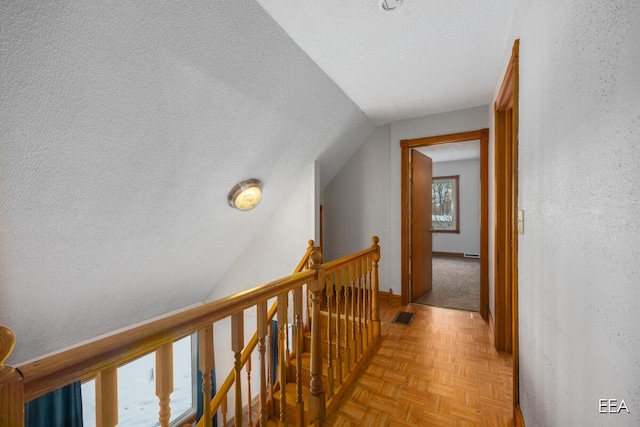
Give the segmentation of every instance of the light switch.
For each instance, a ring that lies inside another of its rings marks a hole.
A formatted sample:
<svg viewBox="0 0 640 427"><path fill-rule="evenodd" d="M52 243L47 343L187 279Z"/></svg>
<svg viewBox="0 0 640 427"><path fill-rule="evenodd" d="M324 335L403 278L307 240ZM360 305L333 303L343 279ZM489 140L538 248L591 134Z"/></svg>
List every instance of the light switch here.
<svg viewBox="0 0 640 427"><path fill-rule="evenodd" d="M520 210L522 209L518 210L517 221L517 226L518 234L524 235L524 210Z"/></svg>

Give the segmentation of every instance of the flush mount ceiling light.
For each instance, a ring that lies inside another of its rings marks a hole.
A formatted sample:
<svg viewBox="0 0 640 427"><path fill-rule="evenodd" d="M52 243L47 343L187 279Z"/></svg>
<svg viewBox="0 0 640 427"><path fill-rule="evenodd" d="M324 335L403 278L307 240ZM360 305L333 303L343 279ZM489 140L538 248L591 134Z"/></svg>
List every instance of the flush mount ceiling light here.
<svg viewBox="0 0 640 427"><path fill-rule="evenodd" d="M403 0L380 0L379 6L382 10L387 11L391 11L397 9L402 4Z"/></svg>
<svg viewBox="0 0 640 427"><path fill-rule="evenodd" d="M260 202L262 197L262 183L257 179L248 179L237 184L228 194L228 201L229 205L237 209L244 211L250 210L257 206Z"/></svg>

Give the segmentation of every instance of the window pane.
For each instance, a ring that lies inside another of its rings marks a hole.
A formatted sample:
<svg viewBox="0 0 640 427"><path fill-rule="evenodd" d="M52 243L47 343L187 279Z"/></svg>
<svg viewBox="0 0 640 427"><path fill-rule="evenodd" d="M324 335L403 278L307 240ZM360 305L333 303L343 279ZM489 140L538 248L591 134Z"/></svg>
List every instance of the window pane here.
<svg viewBox="0 0 640 427"><path fill-rule="evenodd" d="M118 368L118 397L119 425L147 427L155 427L158 423L159 404L155 389L155 352L144 356ZM191 370L193 365L191 336L188 336L174 343L174 391L171 396L171 422L193 407L193 399L194 383ZM95 380L91 380L82 384L83 422L85 426L96 426L95 413Z"/></svg>
<svg viewBox="0 0 640 427"><path fill-rule="evenodd" d="M458 198L457 192L458 176L450 177L434 177L432 183L432 227L434 231L440 231L444 230L451 231L457 231L457 222L458 208L457 204Z"/></svg>
<svg viewBox="0 0 640 427"><path fill-rule="evenodd" d="M193 407L194 398L193 394L194 388L194 383L192 373L192 368L194 366L194 358L192 358L192 336L188 336L180 340L174 342L174 391L171 396L171 421L173 421L185 412L189 410Z"/></svg>
<svg viewBox="0 0 640 427"><path fill-rule="evenodd" d="M119 424L123 425L155 427L158 420L158 416L159 408L158 399L155 394L155 352L144 356L118 368L118 406Z"/></svg>
<svg viewBox="0 0 640 427"><path fill-rule="evenodd" d="M96 421L95 414L96 416L95 397L95 380L92 379L82 384L81 389L82 399L83 421L83 425L87 427L92 427L96 425Z"/></svg>

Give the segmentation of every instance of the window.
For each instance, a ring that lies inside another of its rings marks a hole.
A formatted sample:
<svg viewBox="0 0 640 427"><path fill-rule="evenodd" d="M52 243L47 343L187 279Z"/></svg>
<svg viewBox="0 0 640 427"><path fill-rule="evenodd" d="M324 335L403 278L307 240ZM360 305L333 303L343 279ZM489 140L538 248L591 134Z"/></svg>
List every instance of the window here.
<svg viewBox="0 0 640 427"><path fill-rule="evenodd" d="M432 178L432 231L437 232L444 232L459 233L459 197L458 193L459 181L459 175L454 176L436 177Z"/></svg>
<svg viewBox="0 0 640 427"><path fill-rule="evenodd" d="M147 427L153 427L157 425L159 408L158 399L155 394L155 351L118 367L118 412L120 425ZM196 396L196 376L198 372L195 361L197 340L194 335L190 335L173 343L174 381L174 390L171 396L171 425L183 425L189 416L195 414ZM95 387L95 379L82 383L83 417L83 425L88 426L96 426Z"/></svg>

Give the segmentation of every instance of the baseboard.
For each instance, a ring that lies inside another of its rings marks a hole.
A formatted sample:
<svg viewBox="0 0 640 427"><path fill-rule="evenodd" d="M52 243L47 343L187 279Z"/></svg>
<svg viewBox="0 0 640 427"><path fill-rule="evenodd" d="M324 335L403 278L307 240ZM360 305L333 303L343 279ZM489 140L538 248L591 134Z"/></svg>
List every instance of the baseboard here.
<svg viewBox="0 0 640 427"><path fill-rule="evenodd" d="M392 290L393 289L389 289L389 292L387 292L379 291L379 298L388 301L388 304L392 306L400 306L401 304L401 296L399 295L395 295Z"/></svg>
<svg viewBox="0 0 640 427"><path fill-rule="evenodd" d="M515 426L518 427L525 427L525 424L520 405L518 403L515 408Z"/></svg>
<svg viewBox="0 0 640 427"><path fill-rule="evenodd" d="M445 252L433 251L432 254L434 256L445 257L464 258L464 253Z"/></svg>

